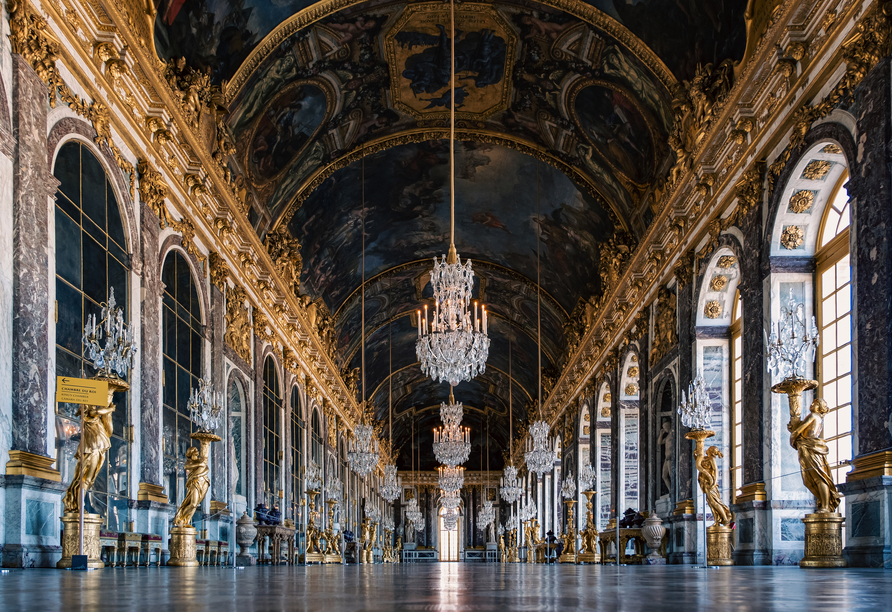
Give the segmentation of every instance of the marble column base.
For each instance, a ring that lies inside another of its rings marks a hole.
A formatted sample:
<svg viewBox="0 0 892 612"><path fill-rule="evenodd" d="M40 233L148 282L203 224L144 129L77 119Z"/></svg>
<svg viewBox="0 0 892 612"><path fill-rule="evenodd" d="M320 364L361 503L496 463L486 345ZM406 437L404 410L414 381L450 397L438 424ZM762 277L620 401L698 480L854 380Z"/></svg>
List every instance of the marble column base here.
<svg viewBox="0 0 892 612"><path fill-rule="evenodd" d="M814 511L814 501L796 500L755 500L732 505L731 509L735 516L737 525L736 532L737 542L732 557L736 565L797 565L804 555L805 531L802 519L805 515Z"/></svg>
<svg viewBox="0 0 892 612"><path fill-rule="evenodd" d="M173 527L170 532L170 541L169 545L170 553L170 558L167 563L168 566L181 567L197 567L199 564L197 560L196 539L197 532L195 528L190 526L184 527Z"/></svg>
<svg viewBox="0 0 892 612"><path fill-rule="evenodd" d="M106 567L101 558L101 551L99 534L103 521L102 517L97 514L85 513L83 517L84 528L83 543L83 554L88 557L87 567L93 569L100 569ZM59 569L70 569L72 565L72 556L80 554L80 519L78 513L65 513L62 518L63 531L62 542L62 557L55 566Z"/></svg>
<svg viewBox="0 0 892 612"><path fill-rule="evenodd" d="M667 517L665 521L669 526L665 537L669 538L666 559L668 564L695 564L697 560L697 526L694 514L679 514Z"/></svg>
<svg viewBox="0 0 892 612"><path fill-rule="evenodd" d="M892 511L892 476L880 475L874 477L851 481L838 486L838 490L846 497L846 540L843 556L849 567L868 567L892 569Z"/></svg>
<svg viewBox="0 0 892 612"><path fill-rule="evenodd" d="M644 565L667 565L667 560L659 555L658 553L652 553L644 558Z"/></svg>
<svg viewBox="0 0 892 612"><path fill-rule="evenodd" d="M66 487L60 482L27 475L0 475L0 549L2 553L2 566L9 568L53 568L62 556L59 518L62 513L61 499Z"/></svg>

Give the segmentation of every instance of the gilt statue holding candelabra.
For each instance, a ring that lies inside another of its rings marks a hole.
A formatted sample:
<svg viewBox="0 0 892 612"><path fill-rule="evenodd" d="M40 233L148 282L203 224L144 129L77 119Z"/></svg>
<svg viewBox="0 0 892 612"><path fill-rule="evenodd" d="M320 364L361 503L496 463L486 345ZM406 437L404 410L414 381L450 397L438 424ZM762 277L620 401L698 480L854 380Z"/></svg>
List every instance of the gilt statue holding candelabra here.
<svg viewBox="0 0 892 612"><path fill-rule="evenodd" d="M315 508L315 500L322 487L322 474L320 466L311 459L306 469L307 487L307 494L309 501L306 546L305 563L325 563L325 554L320 543L324 533L316 526L316 519L319 515Z"/></svg>
<svg viewBox="0 0 892 612"><path fill-rule="evenodd" d="M706 563L711 566L732 566L733 535L732 518L729 508L722 501L718 483L718 470L715 458L724 456L716 446L711 446L704 451L705 440L714 436L716 432L706 429L710 419L711 406L703 377L699 376L690 384L687 397L682 391L682 401L678 410L683 424L691 429L684 438L695 441L694 456L698 473L698 483L714 518L714 524L706 529ZM706 510L704 506L704 524Z"/></svg>
<svg viewBox="0 0 892 612"><path fill-rule="evenodd" d="M568 509L568 514L566 531L561 538L563 542L563 551L559 559L560 563L577 563L576 544L576 530L574 512L574 506L577 500L573 499L576 492L576 486L572 473L569 469L561 487L561 494Z"/></svg>
<svg viewBox="0 0 892 612"><path fill-rule="evenodd" d="M328 524L323 533L323 537L325 541L325 546L323 554L323 563L330 564L338 564L343 563L343 558L341 552L341 535L340 530L335 530L334 525L334 514L335 508L340 501L343 486L340 478L335 477L327 484L325 489L326 497L325 503L328 505Z"/></svg>
<svg viewBox="0 0 892 612"><path fill-rule="evenodd" d="M200 507L208 490L210 483L208 463L211 443L222 439L214 433L218 426L223 404L221 394L214 391L212 385L200 379L198 388L193 388L188 405L192 421L197 430L189 436L200 442L200 448L190 447L186 454L185 470L187 474L184 497L175 515L170 535L170 558L168 562L169 566L192 567L198 566L196 555L196 530L191 523L193 515Z"/></svg>
<svg viewBox="0 0 892 612"><path fill-rule="evenodd" d="M108 384L104 406L80 404L81 430L80 441L75 456L77 461L70 484L63 499L63 518L62 557L57 564L58 568L71 569L73 555L87 555L87 568L102 568L99 531L104 519L98 514L88 513L82 507L87 493L92 489L104 463L107 451L111 448L112 418L115 409L114 393L127 391L130 385L122 379L128 374L136 349L131 328L124 321L123 310L116 305L113 288L109 290L108 302L102 305L99 324L94 314L89 317L82 338L86 356L97 373L89 379ZM83 539L81 535L80 514L83 513Z"/></svg>
<svg viewBox="0 0 892 612"><path fill-rule="evenodd" d="M788 395L790 421L787 426L790 436L790 444L797 451L803 483L816 499L816 512L806 515L802 520L805 525L805 554L799 563L800 567L815 568L828 568L845 567L846 563L842 556L842 525L845 518L837 512L841 499L833 479L827 459L829 449L823 438L823 420L829 409L825 400L815 397L810 406L809 415L802 420L802 392L818 389L818 381L807 378L806 369L808 363L813 362L819 342L819 334L813 316L810 327L806 326L804 304L796 302L791 288L787 302L781 306L781 320L773 324L770 337L766 337L768 369L774 380L782 379L771 387L773 393Z"/></svg>
<svg viewBox="0 0 892 612"><path fill-rule="evenodd" d="M586 462L582 465L578 476L579 488L586 497L586 527L579 532L581 545L576 555L576 562L579 564L599 562L598 545L599 533L594 523L592 496L595 494L592 488L595 482L595 473L590 463Z"/></svg>

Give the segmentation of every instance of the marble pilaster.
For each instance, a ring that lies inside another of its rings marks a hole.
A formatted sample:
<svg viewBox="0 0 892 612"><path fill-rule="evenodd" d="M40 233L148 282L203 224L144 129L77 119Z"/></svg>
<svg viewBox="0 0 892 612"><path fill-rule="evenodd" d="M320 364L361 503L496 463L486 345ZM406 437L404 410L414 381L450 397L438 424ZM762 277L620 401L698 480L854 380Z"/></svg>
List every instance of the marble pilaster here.
<svg viewBox="0 0 892 612"><path fill-rule="evenodd" d="M678 339L678 381L679 389L686 389L695 376L693 356L693 348L695 339L693 333L695 319L694 312L694 296L695 284L689 280L682 287L680 282L676 285L677 303ZM684 438L685 429L677 418L677 424L675 428L677 447L676 489L679 500L692 499L694 491L692 485L693 475L693 442Z"/></svg>
<svg viewBox="0 0 892 612"><path fill-rule="evenodd" d="M619 476L622 456L621 446L622 442L620 402L619 397L619 374L617 369L610 373L608 388L611 396L610 411L610 499L611 517L618 517L622 512L621 492L622 484Z"/></svg>
<svg viewBox="0 0 892 612"><path fill-rule="evenodd" d="M49 241L49 212L48 199L53 197L59 183L48 171L46 159L46 134L48 99L48 88L22 57L14 53L12 57L13 83L13 132L16 142L13 158L13 241L12 398L12 449L47 457L49 389L48 383L50 358L49 333L50 312L49 297L49 264L47 248Z"/></svg>
<svg viewBox="0 0 892 612"><path fill-rule="evenodd" d="M159 486L163 484L162 475L161 427L162 397L161 373L162 369L161 321L163 285L161 278L161 264L159 260L160 228L159 218L147 205L141 205L141 241L143 266L142 284L143 298L141 306L141 335L138 354L141 374L141 395L140 448L141 452L140 473L141 482Z"/></svg>
<svg viewBox="0 0 892 612"><path fill-rule="evenodd" d="M209 337L211 354L211 380L215 390L226 393L225 362L223 351L225 328L225 301L224 294L216 285L211 284L210 291L210 301L211 305L207 333ZM219 433L224 441L215 444L212 453L212 478L210 499L225 503L229 501L227 485L227 451L229 447L229 419L222 419Z"/></svg>

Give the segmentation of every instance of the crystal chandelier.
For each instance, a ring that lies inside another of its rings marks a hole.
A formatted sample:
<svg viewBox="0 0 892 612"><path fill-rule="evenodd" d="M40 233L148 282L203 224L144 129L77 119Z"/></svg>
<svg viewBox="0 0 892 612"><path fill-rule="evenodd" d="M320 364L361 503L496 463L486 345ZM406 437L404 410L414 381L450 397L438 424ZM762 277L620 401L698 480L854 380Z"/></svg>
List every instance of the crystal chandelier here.
<svg viewBox="0 0 892 612"><path fill-rule="evenodd" d="M444 528L448 531L452 531L456 530L459 516L457 510L448 510L443 516L443 520Z"/></svg>
<svg viewBox="0 0 892 612"><path fill-rule="evenodd" d="M536 503L531 501L526 505L522 507L519 513L520 520L523 522L526 522L533 519L537 517L537 508Z"/></svg>
<svg viewBox="0 0 892 612"><path fill-rule="evenodd" d="M462 403L456 403L450 386L449 404L441 403L441 419L444 423L443 427L435 428L433 433L434 437L433 450L438 461L449 467L454 467L468 461L471 448L469 428L462 428L460 424L463 413Z"/></svg>
<svg viewBox="0 0 892 612"><path fill-rule="evenodd" d="M343 485L341 480L338 476L328 481L325 487L325 495L327 499L339 502L341 500L343 489Z"/></svg>
<svg viewBox="0 0 892 612"><path fill-rule="evenodd" d="M501 478L500 495L508 504L513 504L520 496L523 490L517 477L517 470L512 464L505 468L503 477Z"/></svg>
<svg viewBox="0 0 892 612"><path fill-rule="evenodd" d="M362 218L361 222L362 244L362 280L361 303L361 359L362 387L361 424L356 426L354 439L349 443L348 461L353 472L364 478L370 474L378 464L379 458L378 442L374 435L374 429L372 425L366 424L366 413L368 408L365 401L365 238L364 221L365 217L364 178L364 155L362 161Z"/></svg>
<svg viewBox="0 0 892 612"><path fill-rule="evenodd" d="M449 252L439 260L435 257L431 276L435 305L429 321L427 304L424 308L424 315L418 310L418 338L416 342L416 351L423 373L440 382L445 381L454 386L463 381L467 381L484 372L490 343L487 333L488 320L486 310L475 302L472 315L470 303L472 295L474 276L470 260L463 265L456 252L454 243L455 225L454 219L455 201L455 105L450 100L450 220L451 230ZM452 17L451 30L452 58L456 57L454 48L455 43L454 4L450 2L450 8ZM455 92L455 64L451 68L451 82L450 93Z"/></svg>
<svg viewBox="0 0 892 612"><path fill-rule="evenodd" d="M416 526L422 520L422 514L418 507L417 500L414 498L408 501L410 502L407 505L406 518Z"/></svg>
<svg viewBox="0 0 892 612"><path fill-rule="evenodd" d="M314 460L310 459L306 471L307 486L308 490L319 492L322 487L322 471L320 467Z"/></svg>
<svg viewBox="0 0 892 612"><path fill-rule="evenodd" d="M200 432L213 433L218 427L223 404L222 399L222 394L213 390L213 385L203 379L199 379L197 388L192 388L189 400L187 405L190 412L190 418Z"/></svg>
<svg viewBox="0 0 892 612"><path fill-rule="evenodd" d="M689 386L688 391L688 395L683 391L680 405L678 409L678 413L681 417L682 422L685 426L695 430L702 430L706 428L709 422L711 408L704 378L700 374Z"/></svg>
<svg viewBox="0 0 892 612"><path fill-rule="evenodd" d="M568 470L568 471L563 481L561 489L561 494L564 499L571 499L574 497L576 490L576 484L573 478L572 470Z"/></svg>
<svg viewBox="0 0 892 612"><path fill-rule="evenodd" d="M402 488L402 480L397 474L397 470L396 466L392 464L387 464L384 469L384 481L380 489L381 495L387 502L392 502L400 496Z"/></svg>
<svg viewBox="0 0 892 612"><path fill-rule="evenodd" d="M448 510L456 509L460 506L461 502L459 491L442 491L440 505Z"/></svg>
<svg viewBox="0 0 892 612"><path fill-rule="evenodd" d="M377 508L373 506L371 502L367 498L365 501L365 515L367 519L371 522L375 523L379 522L380 518L380 513Z"/></svg>
<svg viewBox="0 0 892 612"><path fill-rule="evenodd" d="M464 483L464 468L460 466L453 467L447 466L441 466L438 468L439 474L439 485L440 489L446 492L459 491L462 487Z"/></svg>
<svg viewBox="0 0 892 612"><path fill-rule="evenodd" d="M485 530L495 519L495 510L493 507L493 503L490 499L483 502L483 506L478 515L478 524Z"/></svg>
<svg viewBox="0 0 892 612"><path fill-rule="evenodd" d="M132 328L124 322L123 310L117 307L113 288L109 288L108 302L102 305L99 324L97 323L95 314L88 317L82 339L86 356L98 372L98 377L113 378L124 377L132 366L132 361L137 349L134 344ZM105 337L105 345L100 343Z"/></svg>
<svg viewBox="0 0 892 612"><path fill-rule="evenodd" d="M812 316L810 329L806 327L804 304L796 302L791 288L788 302L781 307L781 321L773 323L770 338L766 338L768 361L768 371L773 374L774 379L805 378L806 363L814 361L815 353L819 343L819 333Z"/></svg>
<svg viewBox="0 0 892 612"><path fill-rule="evenodd" d="M544 420L539 420L534 423L530 429L530 433L533 439L533 448L525 453L525 458L527 465L532 472L536 473L539 478L544 474L552 469L556 459L556 453L548 448L548 440L549 426Z"/></svg>
<svg viewBox="0 0 892 612"><path fill-rule="evenodd" d="M594 485L596 476L593 468L589 461L586 462L580 466L578 481L580 491L588 491L592 490L592 486Z"/></svg>
<svg viewBox="0 0 892 612"><path fill-rule="evenodd" d="M356 425L355 435L354 439L350 443L350 448L347 458L351 468L355 473L364 478L372 472L378 464L379 458L379 453L378 442L374 435L374 428L370 425L364 424Z"/></svg>
<svg viewBox="0 0 892 612"><path fill-rule="evenodd" d="M383 529L386 531L393 532L395 527L392 518L387 517L383 519L381 524Z"/></svg>

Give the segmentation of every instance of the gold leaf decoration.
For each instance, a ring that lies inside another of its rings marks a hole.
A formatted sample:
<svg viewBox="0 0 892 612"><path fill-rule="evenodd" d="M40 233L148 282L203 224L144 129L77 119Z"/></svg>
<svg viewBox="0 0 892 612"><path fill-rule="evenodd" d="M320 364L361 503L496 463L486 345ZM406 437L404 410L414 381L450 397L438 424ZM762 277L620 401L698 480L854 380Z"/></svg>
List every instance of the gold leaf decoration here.
<svg viewBox="0 0 892 612"><path fill-rule="evenodd" d="M727 276L721 275L715 275L711 280L709 287L710 291L721 291L725 289L728 284L728 280Z"/></svg>
<svg viewBox="0 0 892 612"><path fill-rule="evenodd" d="M823 147L821 151L826 154L842 154L842 150L840 146L834 143L830 143Z"/></svg>
<svg viewBox="0 0 892 612"><path fill-rule="evenodd" d="M809 180L824 180L832 167L834 163L827 160L811 160L802 172L802 178Z"/></svg>
<svg viewBox="0 0 892 612"><path fill-rule="evenodd" d="M707 318L712 319L716 319L721 317L722 313L722 308L718 301L713 300L708 302L707 302L704 308L704 314Z"/></svg>
<svg viewBox="0 0 892 612"><path fill-rule="evenodd" d="M637 378L639 375L639 368L636 366L634 366L629 368L628 372L628 376L633 378Z"/></svg>
<svg viewBox="0 0 892 612"><path fill-rule="evenodd" d="M814 203L814 192L809 190L799 190L792 195L788 207L790 211L797 214L801 214L810 211Z"/></svg>
<svg viewBox="0 0 892 612"><path fill-rule="evenodd" d="M788 250L794 250L800 247L804 241L804 230L800 227L795 225L791 225L785 227L782 233L780 241L783 247Z"/></svg>
<svg viewBox="0 0 892 612"><path fill-rule="evenodd" d="M733 267L736 263L736 258L733 256L726 256L728 255L720 257L717 264L719 268L725 269Z"/></svg>
<svg viewBox="0 0 892 612"><path fill-rule="evenodd" d="M629 383L625 388L625 394L628 396L634 396L638 394L639 388L636 383Z"/></svg>

